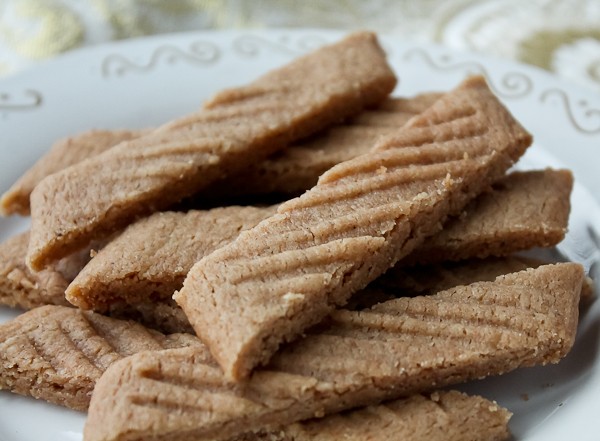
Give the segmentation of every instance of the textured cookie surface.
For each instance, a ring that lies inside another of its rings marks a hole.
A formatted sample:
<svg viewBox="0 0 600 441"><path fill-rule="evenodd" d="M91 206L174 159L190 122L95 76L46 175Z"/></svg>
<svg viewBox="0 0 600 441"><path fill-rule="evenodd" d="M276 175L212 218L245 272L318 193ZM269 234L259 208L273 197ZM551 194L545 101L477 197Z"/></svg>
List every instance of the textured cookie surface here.
<svg viewBox="0 0 600 441"><path fill-rule="evenodd" d="M0 213L5 215L16 214L27 215L30 211L30 195L34 188L43 178L82 161L87 158L100 154L118 143L138 137L148 132L144 130L91 130L74 136L62 139L53 144L48 153L41 157L30 169L26 171L0 199Z"/></svg>
<svg viewBox="0 0 600 441"><path fill-rule="evenodd" d="M0 325L0 388L41 399L77 410L87 410L94 385L105 370L116 361L141 351L183 347L192 345L201 346L197 338L187 334L175 334L166 336L158 332L149 330L136 323L114 319L72 308L57 306L44 306L30 311L9 322Z"/></svg>
<svg viewBox="0 0 600 441"><path fill-rule="evenodd" d="M65 289L86 264L85 270L71 283L71 301L81 307L104 311L112 316L131 318L164 332L193 332L185 315L172 301L156 302L159 292L169 296L182 285L183 277L200 257L233 239L242 230L253 226L273 209L231 207L204 212L156 214L131 226L98 252L89 264L89 252L85 250L61 260L58 266L34 274L24 264L28 241L28 234L13 238L0 245L0 304L27 309L47 304L65 304ZM480 280L491 280L498 275L524 269L532 264L512 259L491 262L470 262L465 265L444 264L436 266L406 268L406 264L418 260L424 263L439 260L439 256L470 258L491 252L502 255L532 246L546 246L561 238L567 224L569 200L570 173L562 171L545 170L512 173L471 203L460 218L451 220L441 232L426 240L423 245L361 293L357 293L352 299L353 305L371 305L385 299L418 294ZM527 204L519 204L519 213L514 215L511 202L523 201L524 184L527 189ZM469 273L473 278L465 279L459 276ZM491 278L482 276L482 271L488 271ZM587 289L581 297L591 298ZM419 251L434 248L436 253ZM439 285L442 279L446 279L446 285ZM468 221L473 216L478 222ZM157 240L147 239L159 235ZM511 261L520 265L511 266Z"/></svg>
<svg viewBox="0 0 600 441"><path fill-rule="evenodd" d="M429 295L458 286L471 284L476 282L493 281L499 276L534 268L549 262L514 255L501 257L491 257L484 259L470 259L457 262L444 262L427 265L418 265L407 267L399 265L391 269L364 289L354 294L346 306L347 309L358 310L368 308L385 301L403 297L412 297L420 295Z"/></svg>
<svg viewBox="0 0 600 441"><path fill-rule="evenodd" d="M217 182L200 194L201 197L226 197L240 195L255 195L271 193L290 195L297 195L311 188L317 183L319 176L336 164L366 153L370 150L374 142L384 135L392 133L407 122L410 118L424 111L440 97L440 93L430 93L408 98L390 98L375 109L366 110L342 125L336 126L306 140L293 144L288 148L256 164L252 164L245 170L238 174Z"/></svg>
<svg viewBox="0 0 600 441"><path fill-rule="evenodd" d="M221 92L200 111L166 124L147 135L118 145L101 154L47 177L38 184L31 195L32 226L27 265L37 270L85 245L92 239L121 229L137 217L157 211L199 191L214 181L244 168L245 164L260 161L298 139L307 136L384 99L395 86L396 80L373 33L357 33L296 60L279 69L270 72L246 86Z"/></svg>
<svg viewBox="0 0 600 441"><path fill-rule="evenodd" d="M249 435L244 441L256 440L271 441L388 441L392 440L415 441L497 441L509 439L510 435L507 424L511 416L510 412L494 403L477 396L468 396L456 391L444 391L426 395L415 395L408 398L345 413L333 415L320 419L291 425L278 432L259 436Z"/></svg>
<svg viewBox="0 0 600 441"><path fill-rule="evenodd" d="M229 207L202 212L194 211L186 213L157 213L130 226L117 238L101 250L69 286L67 297L70 302L82 308L103 312L110 310L112 305L139 305L145 311L149 311L149 305L142 305L149 300L169 297L182 286L185 276L193 264L209 253L233 240L242 231L252 227L272 213L275 208ZM569 188L570 172L546 170L513 173L504 178L494 189L481 195L465 211L463 218L449 222L450 235L445 229L426 241L416 252L425 263L440 260L440 256L468 258L481 257L488 253L502 255L536 246L548 246L563 238L567 223L569 208ZM416 260L410 256L398 265ZM525 190L527 204L523 204ZM512 209L518 207L518 214Z"/></svg>
<svg viewBox="0 0 600 441"><path fill-rule="evenodd" d="M26 257L29 240L29 232L25 232L8 239L0 245L0 304L27 310L40 306L51 304L56 305L71 305L65 298L65 291L69 285L90 260L92 252L104 246L104 241L94 241L87 247L61 259L49 267L37 272L31 270L26 264Z"/></svg>
<svg viewBox="0 0 600 441"><path fill-rule="evenodd" d="M447 222L442 231L428 240L414 253L405 260L404 265L411 262L430 263L476 257L499 256L534 247L549 247L557 244L565 237L570 210L570 195L573 184L573 176L569 170L548 170L515 172L493 185L492 190L473 201L460 216ZM502 235L502 240L498 240L498 235Z"/></svg>
<svg viewBox="0 0 600 441"><path fill-rule="evenodd" d="M66 308L48 306L28 313L11 324L0 327L0 345L7 355L0 356L2 361L0 387L80 410L86 410L91 391L100 373L117 360L142 350L201 345L194 337L186 335L165 336L142 328L136 325ZM485 433L498 435L505 432L509 412L479 397L469 397L454 390L425 396L420 395L344 414L284 427L281 431L258 437L250 436L246 439L314 440L362 439L366 436L378 436L373 439L386 439L393 434L410 433L418 439L425 434L434 435L445 432L454 436L475 430L480 436L472 439L492 439L480 437ZM6 345L20 345L18 351ZM6 337L6 327L12 336ZM14 365L6 371L9 362ZM478 427L470 427L477 422ZM54 338L54 343L47 339Z"/></svg>
<svg viewBox="0 0 600 441"><path fill-rule="evenodd" d="M184 349L138 354L111 366L99 381L93 395L85 431L85 441L150 439L173 440L222 440L261 430L273 431L290 423L439 387L456 382L507 372L518 367L556 362L568 352L574 341L578 316L578 303L584 269L578 264L566 263L541 267L500 277L492 282L482 282L441 292L436 295L392 300L365 311L336 311L329 322L311 331L304 339L291 344L278 353L266 368L254 372L247 383L237 383L227 379L206 350Z"/></svg>
<svg viewBox="0 0 600 441"><path fill-rule="evenodd" d="M426 93L410 98L390 98L375 109L369 109L341 125L321 133L314 139L302 140L258 163L250 164L242 172L214 183L199 194L200 199L274 193L295 195L315 185L319 176L335 164L364 153L368 150L368 142L402 125L415 115L425 110L439 97L440 93ZM46 155L41 158L0 198L0 214L30 214L29 197L34 188L43 178L105 151L121 142L133 139L150 133L151 129L139 130L92 130L57 141Z"/></svg>
<svg viewBox="0 0 600 441"><path fill-rule="evenodd" d="M266 362L282 342L291 340L324 317L337 305L344 305L351 294L364 287L416 248L428 236L438 231L447 216L462 210L466 204L504 174L507 169L528 147L532 138L512 117L493 95L481 77L474 77L438 100L423 113L413 118L394 135L379 142L373 152L339 164L321 176L317 185L303 195L280 206L276 214L238 236L235 241L205 257L190 270L183 287L174 297L186 314L198 335L210 348L213 355L228 376L235 379L242 379L256 366Z"/></svg>
<svg viewBox="0 0 600 441"><path fill-rule="evenodd" d="M115 305L134 305L171 298L176 289L180 289L191 266L205 255L235 239L241 231L252 227L275 212L275 207L262 208L233 206L203 211L191 211L186 213L172 212L156 213L131 225L99 252L67 288L67 299L73 304L82 308L103 312L110 310Z"/></svg>
<svg viewBox="0 0 600 441"><path fill-rule="evenodd" d="M68 305L65 296L65 291L72 278L70 278L73 272L81 270L89 258L83 253L77 253L61 260L56 267L45 269L39 272L33 272L25 265L25 259L29 238L29 233L25 232L11 238L0 245L0 304L23 309L28 309L47 304Z"/></svg>

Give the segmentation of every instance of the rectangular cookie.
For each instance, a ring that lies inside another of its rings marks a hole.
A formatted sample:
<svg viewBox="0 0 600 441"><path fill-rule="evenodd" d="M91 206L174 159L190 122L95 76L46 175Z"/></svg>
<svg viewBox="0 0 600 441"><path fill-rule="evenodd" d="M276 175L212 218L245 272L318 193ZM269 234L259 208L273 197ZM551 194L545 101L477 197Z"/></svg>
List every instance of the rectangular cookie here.
<svg viewBox="0 0 600 441"><path fill-rule="evenodd" d="M117 145L105 152L45 178L36 187L31 195L32 224L27 263L33 270L38 270L84 246L92 240L121 229L136 218L165 208L199 191L218 179L242 170L246 164L258 162L294 141L312 134L385 99L395 86L396 80L373 33L363 32L353 34L338 43L321 48L263 76L246 86L223 91L210 100L200 111L165 124L149 134Z"/></svg>
<svg viewBox="0 0 600 441"><path fill-rule="evenodd" d="M365 309L386 301L408 296L429 295L439 291L483 281L492 281L500 276L550 263L534 259L517 256L507 256L498 258L474 259L457 262L441 263L423 266L415 266L407 268L395 267L364 289L359 291L352 296L345 309L352 310ZM183 311L172 299L156 302L141 302L134 305L115 304L106 312L111 317L134 320L154 329L169 333L193 333L193 329ZM594 297L593 285L590 278L586 276L580 294L580 308L590 304Z"/></svg>
<svg viewBox="0 0 600 441"><path fill-rule="evenodd" d="M224 440L263 430L275 431L287 424L436 388L459 382L507 372L519 367L558 362L571 348L576 334L579 294L584 276L582 265L569 263L544 266L500 277L493 281L458 287L429 296L391 300L364 311L336 310L327 322L311 330L305 338L290 344L277 353L266 368L256 370L246 383L233 382L226 377L207 351L196 348L140 353L112 365L99 380L93 394L84 433L85 441L107 441L125 439L197 440Z"/></svg>
<svg viewBox="0 0 600 441"><path fill-rule="evenodd" d="M416 96L412 98L392 98L383 102L378 108L362 112L342 125L333 127L315 136L294 144L288 148L256 164L250 166L242 172L215 183L199 194L199 198L212 199L236 196L274 194L296 196L316 185L319 176L335 165L368 152L374 143L381 137L391 133L403 125L412 117L424 111L440 97L441 93L430 93Z"/></svg>
<svg viewBox="0 0 600 441"><path fill-rule="evenodd" d="M13 184L0 198L0 214L5 215L19 214L28 216L30 212L30 195L34 188L43 178L80 162L87 158L95 156L107 150L118 143L130 140L149 133L149 130L90 130L83 133L62 139L53 144L48 152L42 157Z"/></svg>
<svg viewBox="0 0 600 441"><path fill-rule="evenodd" d="M76 253L63 259L54 267L45 269L39 272L33 272L25 265L25 258L30 234L26 232L17 235L0 244L0 304L9 306L14 308L29 309L42 305L50 304L59 305L70 305L65 298L65 291L74 277L73 272L78 273L89 260L89 253L82 252Z"/></svg>
<svg viewBox="0 0 600 441"><path fill-rule="evenodd" d="M389 270L382 276L374 281L364 289L359 291L352 296L345 309L358 310L369 308L377 304L400 297L412 297L422 295L429 295L458 286L471 284L476 282L491 281L502 275L526 270L551 263L535 259L512 255L501 257L489 257L485 259L470 259L457 262L443 262L426 265L418 265L406 267L399 264Z"/></svg>
<svg viewBox="0 0 600 441"><path fill-rule="evenodd" d="M181 287L185 276L191 267L203 254L195 255L196 250L206 254L233 239L239 231L253 226L269 214L274 208L228 207L203 212L173 213L159 213L133 224L96 254L90 263L89 249L66 257L54 268L48 268L37 273L30 271L24 263L29 235L25 233L0 244L0 304L26 309L48 304L66 305L65 292L70 283L70 301L77 306L105 312L112 316L132 318L152 327L168 332L193 332L188 320L178 306L171 301L155 302L157 298L169 296ZM566 227L569 196L561 183L570 181L568 171L544 170L512 173L502 180L502 185L483 194L467 207L465 215L448 223L454 232L450 237L465 238L457 242L465 249L456 248L457 241L450 241L446 247L435 238L446 234L445 230L429 239L413 254L437 241L437 253L427 253L434 260L438 255L470 257L469 252L483 248L502 255L521 250L525 246L544 246L552 243ZM482 263L472 262L459 266L447 264L406 269L403 263L412 259L409 255L363 292L352 296L353 305L369 305L400 295L425 294L423 283L431 290L441 289L439 285L431 283L443 277L453 280L455 285L444 285L444 289L459 284L461 273L472 267L472 273L480 277ZM527 183L529 204L518 204L523 191L515 182ZM493 276L512 272L501 259ZM479 224L467 221L471 216L479 219L481 224L492 227L492 231L481 231ZM526 241L519 240L525 231L524 224L532 227ZM553 216L544 217L545 207L552 207ZM513 202L522 207L518 214L512 213ZM582 299L591 299L591 290L584 290ZM163 237L159 240L145 240L158 235ZM515 217L504 218L510 212Z"/></svg>
<svg viewBox="0 0 600 441"><path fill-rule="evenodd" d="M252 227L275 212L276 207L249 207L232 206L203 211L195 210L187 212L164 212L156 213L133 224L96 254L89 264L85 266L66 290L67 301L83 309L92 309L98 312L105 312L115 305L124 304L134 305L145 302L170 299L175 291L180 288L191 266L205 255L235 239L240 232Z"/></svg>
<svg viewBox="0 0 600 441"><path fill-rule="evenodd" d="M122 304L137 305L151 299L167 298L182 287L186 275L192 266L205 255L235 239L240 231L250 228L273 213L276 208L230 207L205 211L191 211L187 213L158 213L131 225L118 237L97 253L69 286L66 293L69 301L76 306L101 312L109 311L113 305ZM484 257L489 254L504 255L538 246L542 247L555 245L563 238L567 227L572 176L568 171L544 170L512 173L504 178L489 191L482 194L466 208L462 216L447 223L444 230L428 239L412 254L396 265L402 266L415 261L413 255L417 254L422 263L431 263L442 259Z"/></svg>
<svg viewBox="0 0 600 441"><path fill-rule="evenodd" d="M31 310L6 323L0 325L0 388L85 412L88 407L91 395L96 382L109 365L120 359L142 351L203 345L196 338L188 334L164 335L133 322L114 319L97 314L66 307L49 305Z"/></svg>
<svg viewBox="0 0 600 441"><path fill-rule="evenodd" d="M431 263L477 257L499 256L536 247L548 247L556 245L564 238L567 228L570 209L570 196L573 184L573 176L569 170L548 170L515 172L493 185L487 196L475 199L462 214L446 223L443 230L428 240L404 261L404 265L419 263ZM503 244L496 238L500 233L509 243Z"/></svg>
<svg viewBox="0 0 600 441"><path fill-rule="evenodd" d="M256 164L249 164L247 169L214 183L193 198L201 200L274 193L286 195L295 195L315 185L319 176L334 165L366 152L369 147L365 140L372 140L404 124L413 116L424 111L442 94L436 93L426 93L410 98L389 98L376 108L366 110L343 124L319 133L316 137L298 141L282 151ZM60 140L0 198L0 214L6 215L17 214L27 215L30 211L29 199L31 191L45 177L105 151L123 141L130 140L149 133L151 129L138 130L92 130Z"/></svg>
<svg viewBox="0 0 600 441"><path fill-rule="evenodd" d="M166 336L133 323L107 318L97 314L56 306L46 306L23 314L12 322L0 326L0 388L82 411L87 410L94 385L109 365L125 357L141 351L193 346L201 347L201 343L192 335L178 334ZM380 437L394 433L424 430L423 423L430 424L431 433L460 433L458 422L475 423L486 428L485 433L507 433L506 424L510 415L505 409L479 397L472 397L453 391L435 393L430 396L416 395L408 398L319 420L291 425L276 433L269 434L269 439L294 440L334 440L337 433L359 439L377 428ZM496 423L493 431L491 421Z"/></svg>
<svg viewBox="0 0 600 441"><path fill-rule="evenodd" d="M14 308L29 309L49 304L71 306L65 297L65 291L69 285L90 260L92 254L98 249L104 246L104 241L93 241L89 246L62 259L50 266L38 272L32 271L25 263L26 256L29 240L29 232L25 232L12 237L0 244L0 305L6 305Z"/></svg>
<svg viewBox="0 0 600 441"><path fill-rule="evenodd" d="M253 368L268 361L281 343L294 339L308 327L319 322L338 305L344 305L352 294L365 286L419 246L429 236L439 231L447 216L460 213L468 202L501 177L531 143L531 137L492 94L482 77L472 77L437 101L423 113L414 117L393 136L381 140L372 152L339 164L321 176L317 185L300 197L280 205L276 214L238 236L236 240L200 260L190 271L181 290L173 296L186 314L197 334L209 347L216 360L230 378L240 380L248 376Z"/></svg>
<svg viewBox="0 0 600 441"><path fill-rule="evenodd" d="M277 432L260 435L249 435L238 440L249 441L391 441L397 440L408 441L498 441L511 439L507 425L512 413L495 403L478 396L470 396L457 391L442 391L429 394L417 395L383 404L290 425Z"/></svg>

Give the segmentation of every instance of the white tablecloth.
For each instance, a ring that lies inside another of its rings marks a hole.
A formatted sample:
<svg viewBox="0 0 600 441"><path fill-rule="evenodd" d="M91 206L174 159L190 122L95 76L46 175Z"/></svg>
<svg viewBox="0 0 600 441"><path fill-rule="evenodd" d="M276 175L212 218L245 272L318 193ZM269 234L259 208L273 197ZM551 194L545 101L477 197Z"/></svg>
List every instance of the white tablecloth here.
<svg viewBox="0 0 600 441"><path fill-rule="evenodd" d="M600 93L600 0L368 0L293 1L288 0L1 0L0 5L0 78L75 48L115 40L155 34L203 29L285 27L318 27L342 29L370 29L400 36L406 39L441 43L453 48L481 52L536 65Z"/></svg>

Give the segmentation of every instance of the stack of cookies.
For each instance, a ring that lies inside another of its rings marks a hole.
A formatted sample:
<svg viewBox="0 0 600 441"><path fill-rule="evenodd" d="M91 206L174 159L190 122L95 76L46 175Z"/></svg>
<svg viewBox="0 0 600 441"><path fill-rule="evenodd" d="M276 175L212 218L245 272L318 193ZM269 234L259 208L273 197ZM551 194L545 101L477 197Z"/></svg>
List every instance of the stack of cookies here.
<svg viewBox="0 0 600 441"><path fill-rule="evenodd" d="M446 386L530 366L559 362L574 344L581 295L590 296L581 264L549 263L514 255L521 250L557 245L566 232L573 175L565 170L507 172L532 142L531 136L510 114L479 77L470 77L448 93L432 93L410 98L389 98L397 82L374 35L363 31L304 56L244 86L220 92L200 110L158 127L135 131L90 131L58 142L1 197L2 213L31 215L31 230L0 245L0 304L30 310L0 326L0 388L88 413L84 440L271 440L294 441L353 439L508 440L509 411L483 398L449 390Z"/></svg>

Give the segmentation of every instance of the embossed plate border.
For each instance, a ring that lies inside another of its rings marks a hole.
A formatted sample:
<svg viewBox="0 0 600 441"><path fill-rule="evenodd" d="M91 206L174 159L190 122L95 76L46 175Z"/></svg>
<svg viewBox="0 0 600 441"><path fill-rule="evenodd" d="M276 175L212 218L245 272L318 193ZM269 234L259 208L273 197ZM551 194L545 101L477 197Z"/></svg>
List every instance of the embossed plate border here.
<svg viewBox="0 0 600 441"><path fill-rule="evenodd" d="M203 32L146 38L78 50L26 72L3 80L0 91L0 192L4 190L59 137L90 128L142 127L156 124L196 108L213 92L223 87L239 84L319 45L340 38L341 32L316 30L271 30L260 32ZM557 249L565 257L583 262L593 275L598 276L600 217L600 175L597 171L600 155L600 97L585 92L535 68L472 54L459 53L443 47L403 42L384 35L382 41L401 82L395 94L410 95L429 90L448 90L468 74L479 73L486 76L491 86L536 138L536 144L521 164L522 168L564 164L573 169L578 182L573 197L573 214L568 239ZM469 384L465 388L498 400L515 411L511 428L521 440L586 439L600 410L600 362L597 355L600 305L597 301L583 316L578 343L572 354L558 366L524 370L502 378ZM83 421L81 415L28 399L0 392L0 439L7 441L64 439L78 441ZM28 227L26 219L0 219L0 240ZM15 313L0 308L0 322ZM521 399L522 393L529 396L528 402ZM33 418L39 423L35 425L27 423Z"/></svg>

